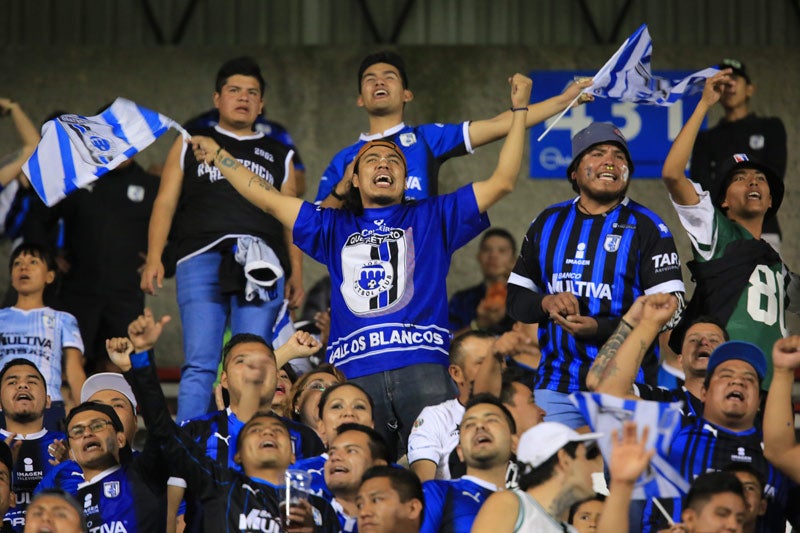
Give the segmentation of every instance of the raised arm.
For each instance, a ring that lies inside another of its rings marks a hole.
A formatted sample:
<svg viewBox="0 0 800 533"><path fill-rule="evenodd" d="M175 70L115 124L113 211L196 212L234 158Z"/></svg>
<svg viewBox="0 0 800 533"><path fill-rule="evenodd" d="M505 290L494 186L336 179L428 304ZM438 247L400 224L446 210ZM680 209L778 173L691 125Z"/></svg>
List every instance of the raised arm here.
<svg viewBox="0 0 800 533"><path fill-rule="evenodd" d="M500 153L498 163L493 173L488 179L473 183L473 189L480 212L485 212L490 207L514 189L519 173L525 141L525 115L527 115L527 104L532 86L532 82L530 78L521 74L515 74L509 81L511 88L511 107L514 108L511 126Z"/></svg>
<svg viewBox="0 0 800 533"><path fill-rule="evenodd" d="M673 295L660 293L638 298L631 309L635 312L636 305L641 305L641 318L614 353L613 347L607 350L605 345L602 350L602 358L599 354L589 372L592 376L590 388L600 393L604 393L620 397L636 398L632 393L632 386L645 354L658 336L662 328L672 317L677 306L677 301ZM608 343L616 344L613 337ZM632 313L625 316L632 317ZM623 317L623 324L627 321Z"/></svg>
<svg viewBox="0 0 800 533"><path fill-rule="evenodd" d="M525 128L531 127L563 111L584 88L591 86L591 77L577 82L570 83L562 93L537 103L532 104L524 103L528 110L525 120ZM512 125L513 112L506 111L494 117L484 120L472 121L469 126L469 134L472 147L478 147L499 139L508 134ZM579 98L575 105L594 100L592 96L587 93Z"/></svg>
<svg viewBox="0 0 800 533"><path fill-rule="evenodd" d="M179 199L182 187L183 173L180 162L184 143L183 138L179 137L172 146L166 160L160 182L159 189L152 208L148 231L148 248L144 267L141 275L140 286L143 291L148 294L156 294L156 288L163 287L164 271L162 257Z"/></svg>
<svg viewBox="0 0 800 533"><path fill-rule="evenodd" d="M195 156L209 164L214 164L233 187L245 198L257 207L270 214L280 221L285 227L292 228L295 222L303 202L297 198L283 194L268 182L258 176L242 165L229 153L218 145L212 138L200 136L193 136L191 141Z"/></svg>
<svg viewBox="0 0 800 533"><path fill-rule="evenodd" d="M767 396L763 424L764 454L769 461L796 482L800 483L800 444L796 443L792 402L792 388L796 369L800 367L800 336L795 335L776 341L772 354L774 369L773 379Z"/></svg>
<svg viewBox="0 0 800 533"><path fill-rule="evenodd" d="M675 202L680 205L694 205L699 203L699 197L693 185L685 175L685 170L691 156L694 144L703 121L710 108L719 101L724 83L728 81L728 75L732 73L730 69L725 69L706 80L702 96L693 113L683 127L673 143L664 163L662 170L663 180L670 194Z"/></svg>
<svg viewBox="0 0 800 533"><path fill-rule="evenodd" d="M22 166L34 151L40 139L39 131L22 109L18 103L6 98L0 97L0 111L4 114L8 112L23 143L22 147L13 158L0 166L0 188L5 186L20 174Z"/></svg>

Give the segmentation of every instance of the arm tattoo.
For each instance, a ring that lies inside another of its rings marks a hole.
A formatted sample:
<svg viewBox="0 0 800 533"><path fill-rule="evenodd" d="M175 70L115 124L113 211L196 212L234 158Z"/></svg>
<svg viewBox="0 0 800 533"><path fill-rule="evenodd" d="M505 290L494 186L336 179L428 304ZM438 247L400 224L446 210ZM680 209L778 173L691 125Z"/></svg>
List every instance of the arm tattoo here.
<svg viewBox="0 0 800 533"><path fill-rule="evenodd" d="M609 364L616 355L619 348L625 340L630 334L633 328L624 321L621 321L614 332L598 352L590 372L599 379L603 377Z"/></svg>
<svg viewBox="0 0 800 533"><path fill-rule="evenodd" d="M240 166L238 162L235 158L220 153L219 166L226 167L235 170Z"/></svg>
<svg viewBox="0 0 800 533"><path fill-rule="evenodd" d="M254 185L262 188L268 191L274 190L273 186L265 180L261 178L256 176L251 176L248 182L248 188Z"/></svg>

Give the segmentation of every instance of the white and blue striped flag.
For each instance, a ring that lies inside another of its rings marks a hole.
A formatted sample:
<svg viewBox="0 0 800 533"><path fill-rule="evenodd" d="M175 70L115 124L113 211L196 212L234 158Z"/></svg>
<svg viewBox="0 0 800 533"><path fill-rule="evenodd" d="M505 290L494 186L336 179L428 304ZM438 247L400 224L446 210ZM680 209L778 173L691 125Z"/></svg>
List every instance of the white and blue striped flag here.
<svg viewBox="0 0 800 533"><path fill-rule="evenodd" d="M179 124L167 117L124 98L117 98L112 105L98 115L89 117L73 114L65 114L45 123L42 129L42 138L37 147L22 169L37 193L48 206L54 205L70 193L97 179L147 147L170 128L175 128L187 139L188 135Z"/></svg>
<svg viewBox="0 0 800 533"><path fill-rule="evenodd" d="M584 417L593 432L599 432L604 435L598 441L601 452L607 464L610 459L612 431L616 429L620 435L624 421L631 420L637 424L640 433L644 426L650 427L646 448L656 450L649 467L636 483L632 497L635 500L649 500L653 497L660 498L682 498L688 492L689 483L666 459L674 433L678 430L681 422L681 402L668 403L626 399L604 394L581 392L573 394L569 397Z"/></svg>
<svg viewBox="0 0 800 533"><path fill-rule="evenodd" d="M703 81L720 71L716 68L706 68L680 80L672 80L652 75L651 69L652 41L646 24L642 24L622 45L593 78L593 85L583 91L600 97L642 104L668 106L682 98L686 94L690 94L702 90Z"/></svg>

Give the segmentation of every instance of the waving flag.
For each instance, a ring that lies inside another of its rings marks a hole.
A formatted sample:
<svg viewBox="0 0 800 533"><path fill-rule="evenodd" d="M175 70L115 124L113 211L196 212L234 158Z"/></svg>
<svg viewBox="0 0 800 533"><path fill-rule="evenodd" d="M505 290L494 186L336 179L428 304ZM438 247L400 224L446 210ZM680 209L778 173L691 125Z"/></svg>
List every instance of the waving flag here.
<svg viewBox="0 0 800 533"><path fill-rule="evenodd" d="M643 24L622 45L593 78L593 85L584 91L599 97L611 98L634 103L668 106L680 99L683 95L702 90L702 82L719 71L715 68L706 68L680 80L672 80L652 75L650 66L652 51L652 43L647 26Z"/></svg>
<svg viewBox="0 0 800 533"><path fill-rule="evenodd" d="M666 461L673 433L678 430L681 420L681 402L667 403L625 399L603 394L591 393L574 393L569 397L584 417L593 432L601 432L604 436L597 441L605 461L609 462L611 447L611 432L615 429L620 433L624 421L631 420L636 423L640 431L645 426L649 427L647 450L655 448L656 452L648 469L636 483L632 497L635 500L649 500L653 497L660 498L681 498L688 492L689 482Z"/></svg>
<svg viewBox="0 0 800 533"><path fill-rule="evenodd" d="M142 107L127 99L117 98L114 103L99 115L89 117L73 114L65 114L45 123L42 129L42 138L33 154L23 166L23 170L37 193L48 206L52 206L71 192L80 188L102 176L151 144L171 127L181 132L188 139L188 134L175 121L156 112Z"/></svg>

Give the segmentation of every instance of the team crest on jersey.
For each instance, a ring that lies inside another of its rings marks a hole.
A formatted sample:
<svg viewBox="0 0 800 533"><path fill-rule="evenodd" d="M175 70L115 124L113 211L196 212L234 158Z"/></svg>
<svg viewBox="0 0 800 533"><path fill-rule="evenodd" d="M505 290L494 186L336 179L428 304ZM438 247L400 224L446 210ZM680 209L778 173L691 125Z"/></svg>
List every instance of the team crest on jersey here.
<svg viewBox="0 0 800 533"><path fill-rule="evenodd" d="M119 481L110 481L103 483L103 493L106 498L115 498L120 495L120 485Z"/></svg>
<svg viewBox="0 0 800 533"><path fill-rule="evenodd" d="M414 429L419 428L422 424L423 426L424 421L422 418L419 418L414 422L413 427Z"/></svg>
<svg viewBox="0 0 800 533"><path fill-rule="evenodd" d="M765 140L764 136L759 134L755 134L750 136L749 140L749 144L750 148L754 150L758 150L763 149L765 144Z"/></svg>
<svg viewBox="0 0 800 533"><path fill-rule="evenodd" d="M400 144L405 147L408 147L416 143L416 135L413 133L403 133L399 135Z"/></svg>
<svg viewBox="0 0 800 533"><path fill-rule="evenodd" d="M128 199L135 203L139 203L143 201L145 194L145 190L143 186L137 185L129 185L127 189L127 195Z"/></svg>
<svg viewBox="0 0 800 533"><path fill-rule="evenodd" d="M48 314L44 314L42 317L43 323L46 328L51 329L55 327L55 317L53 316Z"/></svg>
<svg viewBox="0 0 800 533"><path fill-rule="evenodd" d="M408 272L407 263L413 256L413 251L408 248L412 241L403 229L383 227L383 231L366 231L349 235L342 252L343 281L340 289L348 308L355 314L376 316L394 310L399 302L407 302L408 298L404 298L406 290L414 290L407 286L407 281L411 279L412 273Z"/></svg>
<svg viewBox="0 0 800 533"><path fill-rule="evenodd" d="M606 236L603 247L606 252L613 253L618 251L621 241L621 236L614 234L610 234Z"/></svg>

